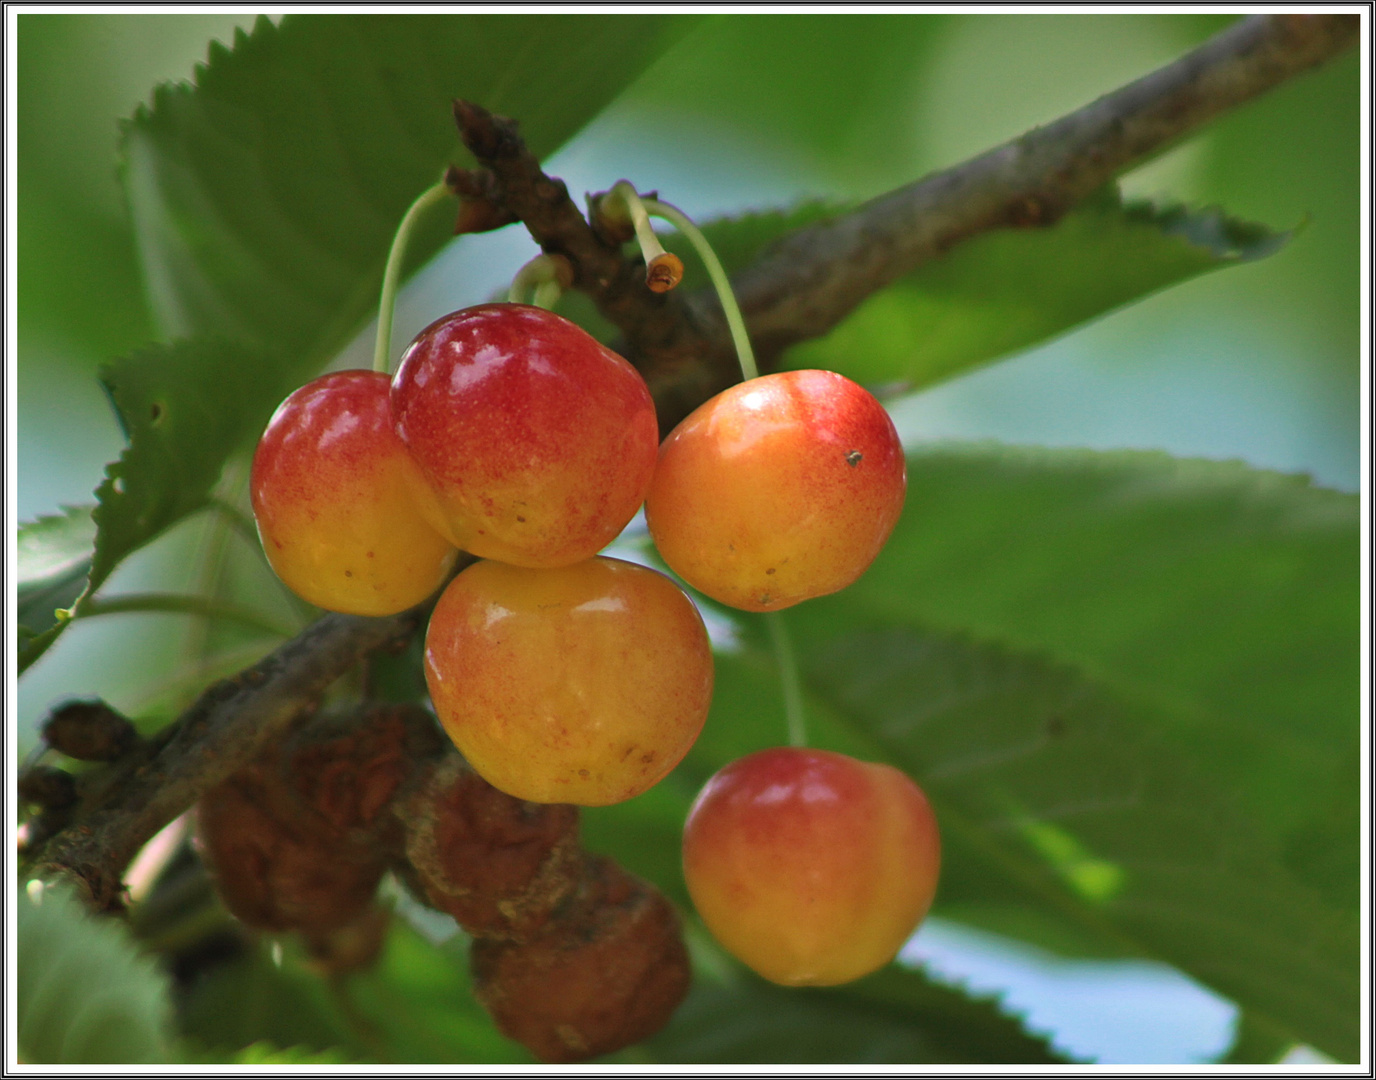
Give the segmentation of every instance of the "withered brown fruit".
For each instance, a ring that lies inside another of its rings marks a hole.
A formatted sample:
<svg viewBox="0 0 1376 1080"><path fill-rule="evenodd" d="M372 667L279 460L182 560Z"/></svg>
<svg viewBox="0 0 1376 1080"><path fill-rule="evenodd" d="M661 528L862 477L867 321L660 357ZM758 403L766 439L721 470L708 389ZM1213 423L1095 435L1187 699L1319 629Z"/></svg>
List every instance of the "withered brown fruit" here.
<svg viewBox="0 0 1376 1080"><path fill-rule="evenodd" d="M436 751L442 742L428 713L406 706L372 709L360 722L355 716L314 722L202 797L197 812L199 847L229 910L248 925L269 930L307 929L320 935L347 926L365 911L387 866L400 854L401 829L386 808L417 762Z"/></svg>
<svg viewBox="0 0 1376 1080"><path fill-rule="evenodd" d="M478 939L472 945L472 965L476 993L503 1033L527 1046L540 1060L555 1064L581 1061L631 1045L661 1030L686 994L690 979L689 961L675 910L661 893L604 857L587 856L577 889L537 934L523 942Z"/></svg>
<svg viewBox="0 0 1376 1080"><path fill-rule="evenodd" d="M416 881L431 904L453 916L471 935L520 938L538 927L575 886L583 855L578 844L578 811L571 805L530 803L502 793L482 779L458 754L450 754L437 764L398 809L407 824L406 853Z"/></svg>

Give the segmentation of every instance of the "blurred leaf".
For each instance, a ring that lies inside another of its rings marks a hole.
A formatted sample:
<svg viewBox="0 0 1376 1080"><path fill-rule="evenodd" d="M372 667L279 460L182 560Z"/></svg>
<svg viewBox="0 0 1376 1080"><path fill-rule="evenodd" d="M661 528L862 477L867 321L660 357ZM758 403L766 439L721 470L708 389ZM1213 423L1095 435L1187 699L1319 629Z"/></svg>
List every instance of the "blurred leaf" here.
<svg viewBox="0 0 1376 1080"><path fill-rule="evenodd" d="M900 382L909 388L926 386L983 363L1017 352L1161 289L1213 269L1259 259L1278 251L1290 236L1228 217L1216 208L1193 211L1177 206L1158 208L1143 202L1123 204L1115 189L1105 189L1048 228L1000 229L965 241L869 299L826 337L794 346L785 357L785 367L833 369L865 384ZM788 232L843 211L842 207L811 201L786 212L767 212L709 222L702 228L730 274L744 266ZM676 236L666 244L685 259L685 287L707 287L706 271Z"/></svg>
<svg viewBox="0 0 1376 1080"><path fill-rule="evenodd" d="M62 351L74 351L79 359L112 355L148 339L150 331L131 231L127 225L102 219L85 207L66 202L46 177L29 174L19 181L24 196L16 200L17 330L26 355L35 336L58 342Z"/></svg>
<svg viewBox="0 0 1376 1080"><path fill-rule="evenodd" d="M1238 1018L1234 1040L1226 1055L1220 1060L1219 1064L1276 1064L1295 1043L1264 1023L1260 1023L1250 1014L1243 1012Z"/></svg>
<svg viewBox="0 0 1376 1080"><path fill-rule="evenodd" d="M347 990L352 1007L373 1027L379 1044L385 1047L388 1061L415 1064L473 1064L486 1063L531 1064L534 1060L524 1048L501 1035L473 995L468 969L468 938L461 933L436 946L401 920L395 918L382 956L376 966L351 978Z"/></svg>
<svg viewBox="0 0 1376 1080"><path fill-rule="evenodd" d="M220 1053L204 1048L190 1040L184 1040L179 1057L183 1063L201 1065L231 1064L238 1065L323 1065L352 1063L348 1055L340 1049L316 1050L301 1046L281 1048L268 1041L255 1042L233 1053Z"/></svg>
<svg viewBox="0 0 1376 1080"><path fill-rule="evenodd" d="M822 183L825 189L869 196L908 181L926 168L914 160L920 130L913 113L929 62L942 51L945 36L960 18L946 13L887 10L881 14L841 12L731 12L708 19L634 85L628 96L633 108L711 126L721 132L714 156L736 153L803 166L803 184ZM662 194L675 204L680 198L668 184Z"/></svg>
<svg viewBox="0 0 1376 1080"><path fill-rule="evenodd" d="M98 504L93 516L99 528L91 573L91 590L98 588L121 559L188 514L205 506L228 455L260 432L278 399L272 385L280 362L274 354L256 352L223 341L193 340L149 347L102 369L101 378L130 443L118 461L107 466L106 477L97 490Z"/></svg>
<svg viewBox="0 0 1376 1080"><path fill-rule="evenodd" d="M1055 1064L1067 1061L1041 1038L1028 1033L990 998L977 998L932 982L919 972L893 966L844 987L821 989L785 989L743 973L726 986L699 980L666 1029L626 1055L629 1061L659 1064L786 1064L790 1063L847 1064Z"/></svg>
<svg viewBox="0 0 1376 1080"><path fill-rule="evenodd" d="M1245 468L1242 464L1175 459L1161 453L1049 451L955 445L911 456L905 518L876 564L844 597L878 615L963 632L1022 648L1042 649L1153 704L1162 736L1235 796L1290 853L1291 869L1308 878L1308 859L1330 863L1318 885L1332 904L1356 911L1359 844L1352 795L1359 783L1360 607L1358 497L1314 487L1307 479Z"/></svg>
<svg viewBox="0 0 1376 1080"><path fill-rule="evenodd" d="M374 310L388 245L405 210L463 152L450 112L452 98L464 97L519 120L531 151L544 156L580 128L695 18L669 15L288 15L278 28L261 18L250 35L237 34L233 52L212 44L209 64L198 69L196 85L164 86L124 130L124 173L154 311L170 335L223 334L291 358L276 383L281 396L321 366ZM436 213L411 242L415 266L439 249L452 218Z"/></svg>
<svg viewBox="0 0 1376 1080"><path fill-rule="evenodd" d="M42 516L34 521L20 524L16 542L18 578L17 585L22 613L25 598L38 590L47 589L73 576L90 557L95 535L95 525L91 517L92 506L62 507L62 514Z"/></svg>
<svg viewBox="0 0 1376 1080"><path fill-rule="evenodd" d="M62 514L39 517L36 521L20 524L17 536L17 616L21 633L31 640L57 624L56 609L68 609L83 589L89 568L96 529L90 506L64 507Z"/></svg>
<svg viewBox="0 0 1376 1080"><path fill-rule="evenodd" d="M786 356L787 367L833 369L866 384L900 381L913 388L930 385L981 364L1013 354L1162 289L1211 270L1265 257L1279 249L1287 237L1260 226L1228 220L1216 209L1188 212L1176 206L1160 210L1143 203L1123 205L1114 191L1086 201L1049 228L995 230L971 238L870 298L828 336L793 347Z"/></svg>
<svg viewBox="0 0 1376 1080"><path fill-rule="evenodd" d="M393 918L381 956L372 967L333 981L323 980L309 968L295 935L281 937L281 965L272 962L265 947L204 977L191 992L183 1012L183 1028L208 1048L207 1052L225 1061L249 1043L265 1040L279 1047L297 1047L296 1052L345 1054L350 1060L383 1064L421 1064L532 1063L525 1049L501 1036L472 994L467 965L468 940L462 933L440 945L433 945L402 919Z"/></svg>
<svg viewBox="0 0 1376 1080"><path fill-rule="evenodd" d="M280 361L271 354L256 353L225 341L200 340L150 346L102 369L101 378L129 442L119 461L107 465L105 478L96 491L98 504L91 515L96 530L87 591L97 590L121 560L187 515L206 505L229 454L261 430L277 400L273 382ZM35 661L70 622L55 623L39 637L20 639L20 672Z"/></svg>
<svg viewBox="0 0 1376 1080"><path fill-rule="evenodd" d="M37 904L26 893L16 898L18 956L16 990L18 1055L28 1064L71 1065L161 1064L167 1061L166 1037L170 1012L166 979L136 947L124 926L115 919L90 916L63 889L48 887Z"/></svg>
<svg viewBox="0 0 1376 1080"><path fill-rule="evenodd" d="M280 966L270 957L268 943L259 941L231 960L205 970L179 994L179 1030L195 1042L207 1060L230 1061L245 1047L262 1042L293 1048L295 1052L343 1053L356 1059L372 1060L373 1054L359 1042L350 1019L342 1013L322 979L304 969L294 953L285 955Z"/></svg>

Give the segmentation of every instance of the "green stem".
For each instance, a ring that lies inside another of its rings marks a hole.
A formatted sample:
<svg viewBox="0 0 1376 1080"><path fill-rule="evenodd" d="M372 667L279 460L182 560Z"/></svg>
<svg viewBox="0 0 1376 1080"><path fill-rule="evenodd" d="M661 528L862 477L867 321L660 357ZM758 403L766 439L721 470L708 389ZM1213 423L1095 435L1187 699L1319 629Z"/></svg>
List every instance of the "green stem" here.
<svg viewBox="0 0 1376 1080"><path fill-rule="evenodd" d="M137 593L105 599L91 599L84 602L74 617L80 619L103 615L126 613L178 613L231 621L284 638L291 638L296 631L280 625L250 609L200 596L176 594Z"/></svg>
<svg viewBox="0 0 1376 1080"><path fill-rule="evenodd" d="M610 195L623 201L627 214L634 229L644 260L647 265L657 258L665 254L665 249L654 232L648 218L650 200L642 200L633 185L623 179L612 186Z"/></svg>
<svg viewBox="0 0 1376 1080"><path fill-rule="evenodd" d="M532 305L549 310L557 303L566 285L572 283L572 269L565 256L542 253L524 264L513 278L507 297L509 303L522 303L529 293Z"/></svg>
<svg viewBox="0 0 1376 1080"><path fill-rule="evenodd" d="M647 212L671 223L688 239L704 263L720 300L738 357L744 380L749 380L757 377L759 373L742 315L726 272L703 234L689 218L678 208L655 199L642 199L642 204Z"/></svg>
<svg viewBox="0 0 1376 1080"><path fill-rule="evenodd" d="M451 194L447 185L442 181L419 196L407 211L395 234L385 268L380 301L373 370L384 374L388 372L395 299L398 288L402 263L409 237L418 219L432 206Z"/></svg>
<svg viewBox="0 0 1376 1080"><path fill-rule="evenodd" d="M776 662L780 672L787 722L789 746L805 747L807 743L802 686L796 658L788 631L781 612L767 612L764 616L772 638Z"/></svg>
<svg viewBox="0 0 1376 1080"><path fill-rule="evenodd" d="M551 311L562 295L563 289L557 281L549 281L536 284L530 302L535 306Z"/></svg>

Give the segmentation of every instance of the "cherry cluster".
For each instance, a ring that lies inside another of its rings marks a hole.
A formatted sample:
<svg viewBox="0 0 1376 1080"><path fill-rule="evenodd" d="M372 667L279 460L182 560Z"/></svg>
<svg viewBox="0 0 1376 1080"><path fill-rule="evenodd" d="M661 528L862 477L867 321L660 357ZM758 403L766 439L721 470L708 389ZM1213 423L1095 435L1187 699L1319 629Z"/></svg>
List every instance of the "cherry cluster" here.
<svg viewBox="0 0 1376 1080"><path fill-rule="evenodd" d="M906 485L903 451L888 413L866 390L833 371L790 371L749 379L704 403L659 444L654 404L643 379L627 362L569 321L539 307L500 302L465 309L432 323L410 344L394 376L348 371L323 376L287 398L264 433L252 466L252 501L266 555L281 579L302 597L327 609L370 615L390 614L425 600L449 578L458 550L479 558L449 581L431 615L424 650L426 682L440 722L475 773L507 795L539 804L605 805L631 798L658 782L685 756L703 727L711 700L714 666L705 627L692 600L668 575L598 554L642 507L659 554L679 577L713 600L747 611L773 612L849 586L879 554L901 511ZM935 888L940 849L935 822L922 791L898 771L829 752L777 747L734 762L705 786L684 827L684 863L689 889L705 922L723 944L762 975L786 984L827 984L851 980L888 962L928 910Z"/></svg>

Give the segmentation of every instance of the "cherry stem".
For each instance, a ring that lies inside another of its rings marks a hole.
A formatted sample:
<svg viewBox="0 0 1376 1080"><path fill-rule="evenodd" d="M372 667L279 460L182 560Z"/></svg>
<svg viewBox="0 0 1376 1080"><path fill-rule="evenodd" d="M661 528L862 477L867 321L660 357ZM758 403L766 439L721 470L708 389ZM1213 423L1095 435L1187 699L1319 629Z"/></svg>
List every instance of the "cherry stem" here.
<svg viewBox="0 0 1376 1080"><path fill-rule="evenodd" d="M531 304L548 310L552 309L566 288L573 283L573 267L563 255L545 253L535 257L522 266L514 277L508 292L508 302L520 303L528 290L531 294Z"/></svg>
<svg viewBox="0 0 1376 1080"><path fill-rule="evenodd" d="M74 617L82 619L104 615L128 613L177 613L231 621L286 639L294 636L295 630L278 624L250 609L200 596L177 594L139 593L99 600L91 599L83 603Z"/></svg>
<svg viewBox="0 0 1376 1080"><path fill-rule="evenodd" d="M781 612L767 612L764 617L769 628L782 686L787 724L789 746L805 747L807 743L803 696L800 675L790 636Z"/></svg>
<svg viewBox="0 0 1376 1080"><path fill-rule="evenodd" d="M725 270L706 238L689 217L676 207L656 199L644 199L642 203L647 213L668 221L690 242L706 267L724 312L744 379L748 380L758 377L759 373L742 314Z"/></svg>
<svg viewBox="0 0 1376 1080"><path fill-rule="evenodd" d="M385 267L379 307L378 325L373 366L373 371L388 374L395 300L398 289L402 263L409 238L418 219L432 206L453 194L445 182L441 181L420 195L406 212L395 234Z"/></svg>
<svg viewBox="0 0 1376 1080"><path fill-rule="evenodd" d="M646 265L646 285L652 292L661 293L669 291L681 281L684 267L678 256L665 250L649 221L649 204L655 200L643 200L629 181L622 180L614 184L607 197L612 202L609 209L604 202L604 212L608 209L616 216L616 204L618 200L633 228Z"/></svg>

